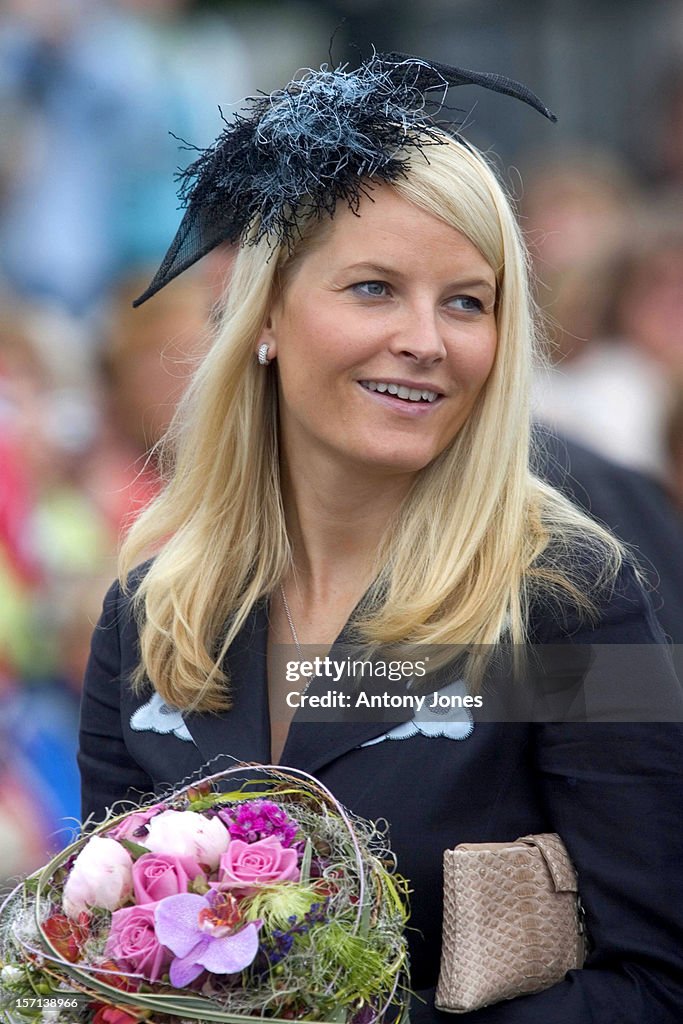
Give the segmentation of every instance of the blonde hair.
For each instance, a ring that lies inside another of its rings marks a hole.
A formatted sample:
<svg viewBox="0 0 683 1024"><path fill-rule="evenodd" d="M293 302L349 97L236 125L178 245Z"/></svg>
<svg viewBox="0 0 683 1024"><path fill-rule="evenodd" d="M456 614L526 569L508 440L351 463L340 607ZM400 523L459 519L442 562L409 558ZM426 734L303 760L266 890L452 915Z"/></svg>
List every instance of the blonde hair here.
<svg viewBox="0 0 683 1024"><path fill-rule="evenodd" d="M492 169L475 150L444 135L442 143L412 154L408 174L393 185L400 195L459 230L479 249L496 274L498 347L493 369L467 422L447 449L422 471L387 533L377 559L378 579L356 629L371 645L399 642L494 646L505 632L514 643L526 639L529 599L537 588L567 594L574 605L590 614L592 581L583 578L570 555L578 543L598 550L605 577L614 576L621 556L618 542L530 472L529 385L536 331L529 288L526 253L512 208ZM212 712L230 706L223 658L256 602L269 596L292 565L280 492L275 371L257 366L255 348L274 296L291 262L307 251L328 222L301 223L302 242L292 254L284 246L273 252L265 241L242 247L236 260L224 320L179 409L164 450L168 483L160 496L134 524L123 546L120 567L122 581L145 552L158 551L136 590L141 660L137 683L148 677L165 700L178 707Z"/></svg>

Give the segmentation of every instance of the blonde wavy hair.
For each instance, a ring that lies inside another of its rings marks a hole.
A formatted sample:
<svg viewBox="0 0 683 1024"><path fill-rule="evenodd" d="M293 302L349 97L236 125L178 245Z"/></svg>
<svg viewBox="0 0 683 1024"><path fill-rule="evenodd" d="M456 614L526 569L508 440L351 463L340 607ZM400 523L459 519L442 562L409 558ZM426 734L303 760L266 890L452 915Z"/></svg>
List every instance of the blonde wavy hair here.
<svg viewBox="0 0 683 1024"><path fill-rule="evenodd" d="M530 293L526 251L512 207L491 166L473 148L444 135L441 143L411 155L408 174L392 185L401 196L462 232L479 250L496 273L498 346L493 369L469 418L451 444L421 472L377 552L376 583L355 628L360 638L374 646L402 642L495 646L503 635L518 644L527 638L529 604L535 593L556 593L590 616L598 579L573 552L592 550L602 582L614 578L621 560L619 542L530 472L529 387L538 330ZM229 683L222 660L256 603L272 594L293 564L280 491L275 363L265 371L255 360L255 348L278 288L286 286L287 272L329 227L329 221L300 221L301 240L293 252L261 242L239 248L222 323L180 406L162 451L167 486L132 526L121 551L120 573L123 584L142 556L156 555L138 583L134 600L140 628L140 665L135 682L151 681L164 700L179 708L214 712L230 706Z"/></svg>

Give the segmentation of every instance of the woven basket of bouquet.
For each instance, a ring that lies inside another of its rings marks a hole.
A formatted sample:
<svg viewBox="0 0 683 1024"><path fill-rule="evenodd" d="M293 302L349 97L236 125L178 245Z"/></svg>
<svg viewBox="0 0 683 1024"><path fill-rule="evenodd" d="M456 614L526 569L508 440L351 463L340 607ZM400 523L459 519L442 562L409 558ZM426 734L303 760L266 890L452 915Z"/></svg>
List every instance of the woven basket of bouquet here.
<svg viewBox="0 0 683 1024"><path fill-rule="evenodd" d="M398 874L382 828L349 813L320 782L298 769L238 764L157 802L113 816L83 835L15 889L0 911L0 1011L10 1024L21 1024L38 1017L56 1024L148 1024L219 1022L234 1024L259 1018L275 1021L314 1021L335 1024L374 1024L407 1021L407 884Z"/></svg>

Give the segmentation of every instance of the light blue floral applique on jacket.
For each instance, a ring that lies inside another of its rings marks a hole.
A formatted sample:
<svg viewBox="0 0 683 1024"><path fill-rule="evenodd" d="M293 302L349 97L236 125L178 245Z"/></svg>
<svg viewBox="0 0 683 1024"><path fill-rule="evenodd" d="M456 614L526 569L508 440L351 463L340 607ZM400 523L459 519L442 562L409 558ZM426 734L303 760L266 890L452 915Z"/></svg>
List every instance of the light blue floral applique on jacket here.
<svg viewBox="0 0 683 1024"><path fill-rule="evenodd" d="M429 707L433 696L446 697L464 697L468 694L464 680L458 680L433 694L428 696L424 706L411 720L400 723L384 734L360 744L364 747L380 743L386 740L404 740L420 734L431 739L440 737L456 740L462 740L467 738L473 733L474 723L471 712L466 708L437 707L433 708Z"/></svg>
<svg viewBox="0 0 683 1024"><path fill-rule="evenodd" d="M148 702L136 710L130 718L130 728L136 731L150 731L160 734L172 734L178 739L190 742L194 741L184 721L181 711L165 702L156 691Z"/></svg>

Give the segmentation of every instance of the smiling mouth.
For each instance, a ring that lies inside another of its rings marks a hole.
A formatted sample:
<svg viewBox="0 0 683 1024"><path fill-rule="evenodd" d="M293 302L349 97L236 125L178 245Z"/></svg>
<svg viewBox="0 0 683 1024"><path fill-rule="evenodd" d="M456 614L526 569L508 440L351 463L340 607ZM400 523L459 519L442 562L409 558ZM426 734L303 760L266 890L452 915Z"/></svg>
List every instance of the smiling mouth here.
<svg viewBox="0 0 683 1024"><path fill-rule="evenodd" d="M366 380L362 380L358 383L368 391L376 392L390 395L408 402L432 404L441 396L439 392L427 389L420 389L410 388L406 386L378 381Z"/></svg>

